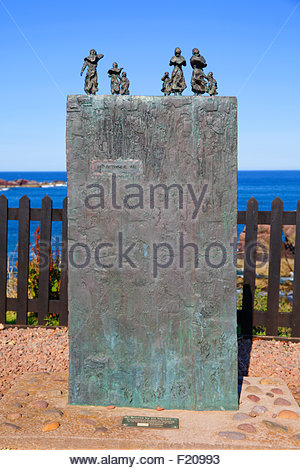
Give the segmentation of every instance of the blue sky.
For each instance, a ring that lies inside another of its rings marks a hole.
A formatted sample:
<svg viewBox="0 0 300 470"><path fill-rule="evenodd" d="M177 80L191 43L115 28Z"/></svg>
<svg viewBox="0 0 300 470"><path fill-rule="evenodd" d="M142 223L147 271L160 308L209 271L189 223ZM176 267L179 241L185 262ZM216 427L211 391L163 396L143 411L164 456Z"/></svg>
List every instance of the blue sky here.
<svg viewBox="0 0 300 470"><path fill-rule="evenodd" d="M171 68L167 65L177 45L189 63L184 72L188 87L183 94L192 95L189 84L191 73L189 61L193 47L198 47L208 63L207 71L213 71L219 85L219 95L238 96L239 116L239 169L300 169L300 89L299 85L300 69L299 53L300 43L300 2L291 0L189 1L122 1L105 2L92 0L85 2L75 0L27 1L0 0L1 81L0 132L1 171L26 170L65 170L65 108L67 95L83 93L83 79L80 75L83 59L92 47L105 55L98 67L99 94L110 93L107 71L115 60L127 71L131 94L144 95L161 95L161 76Z"/></svg>

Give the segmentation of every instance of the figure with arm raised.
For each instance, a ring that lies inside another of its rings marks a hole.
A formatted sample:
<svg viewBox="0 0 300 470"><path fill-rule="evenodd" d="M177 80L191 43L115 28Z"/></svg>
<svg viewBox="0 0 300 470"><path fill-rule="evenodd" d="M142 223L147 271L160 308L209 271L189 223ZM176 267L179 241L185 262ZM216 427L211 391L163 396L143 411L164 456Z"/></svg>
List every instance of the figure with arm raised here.
<svg viewBox="0 0 300 470"><path fill-rule="evenodd" d="M96 50L92 49L89 56L84 59L84 63L81 72L81 77L87 66L87 73L86 73L84 90L88 95L90 94L95 95L98 90L97 71L97 67L98 61L105 56L102 54L97 54Z"/></svg>

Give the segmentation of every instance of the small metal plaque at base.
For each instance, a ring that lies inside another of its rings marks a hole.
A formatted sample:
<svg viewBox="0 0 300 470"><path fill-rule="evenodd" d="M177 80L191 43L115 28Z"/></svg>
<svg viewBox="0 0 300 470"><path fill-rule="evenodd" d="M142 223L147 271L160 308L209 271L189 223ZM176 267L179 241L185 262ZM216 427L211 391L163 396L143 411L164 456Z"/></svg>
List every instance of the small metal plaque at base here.
<svg viewBox="0 0 300 470"><path fill-rule="evenodd" d="M179 429L179 419L177 418L153 417L141 416L124 416L122 422L122 426L129 427L157 428L172 429Z"/></svg>

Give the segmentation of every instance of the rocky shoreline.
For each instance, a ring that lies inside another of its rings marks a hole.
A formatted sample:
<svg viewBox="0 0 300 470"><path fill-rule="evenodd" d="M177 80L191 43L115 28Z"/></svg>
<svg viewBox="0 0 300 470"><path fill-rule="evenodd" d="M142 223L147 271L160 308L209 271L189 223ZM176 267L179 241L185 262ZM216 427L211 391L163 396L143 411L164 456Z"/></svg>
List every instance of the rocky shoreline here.
<svg viewBox="0 0 300 470"><path fill-rule="evenodd" d="M0 179L0 189L4 189L15 187L34 187L57 186L66 185L66 181L60 180L54 180L51 182L39 182L34 180L20 179L16 179L11 181L2 179Z"/></svg>

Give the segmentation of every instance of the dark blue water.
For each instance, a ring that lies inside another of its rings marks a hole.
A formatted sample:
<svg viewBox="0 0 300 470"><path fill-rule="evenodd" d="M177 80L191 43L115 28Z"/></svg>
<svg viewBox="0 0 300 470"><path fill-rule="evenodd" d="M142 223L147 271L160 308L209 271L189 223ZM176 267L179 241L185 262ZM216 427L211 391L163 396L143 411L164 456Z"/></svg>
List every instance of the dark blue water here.
<svg viewBox="0 0 300 470"><path fill-rule="evenodd" d="M297 204L297 200L300 199L300 171L238 171L238 210L246 210L247 200L254 196L259 204L259 210L270 210L272 201L278 196L284 201L284 210L296 210ZM45 195L49 195L53 201L53 208L61 208L63 199L67 196L67 186L59 187L35 188L12 188L4 191L0 190L0 194L5 194L8 200L9 207L18 207L19 200L23 195L27 195L31 201L31 207L37 208L41 206L41 200ZM42 182L51 182L54 180L60 180L67 181L66 172L0 172L0 178L11 180L22 178ZM14 260L17 259L16 249L18 234L18 221L9 221L9 230L8 249L10 256L15 252ZM53 225L52 237L60 239L61 224L56 221ZM31 239L33 243L33 232L38 225L38 222L31 222ZM242 230L244 226L238 226L238 236Z"/></svg>
<svg viewBox="0 0 300 470"><path fill-rule="evenodd" d="M67 188L66 185L61 186L42 188L37 188L21 187L11 188L4 190L0 190L0 195L3 194L8 198L8 207L18 207L20 198L24 195L28 196L31 203L31 207L36 208L41 207L41 201L47 194L53 200L53 208L62 208L62 202L67 194ZM21 179L34 180L40 182L51 182L55 180L63 181L67 182L66 172L0 172L0 179L4 179L8 181L12 181L16 179ZM10 264L15 265L17 258L18 228L18 221L8 221L8 255L10 259ZM61 242L61 222L54 222L52 225L52 236L54 246L58 245L58 249ZM30 226L31 242L33 245L34 239L34 231L39 227L39 222L30 221Z"/></svg>

